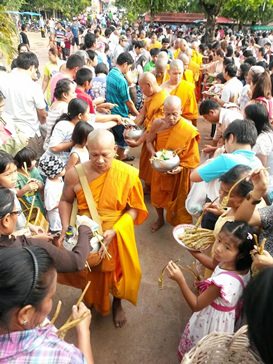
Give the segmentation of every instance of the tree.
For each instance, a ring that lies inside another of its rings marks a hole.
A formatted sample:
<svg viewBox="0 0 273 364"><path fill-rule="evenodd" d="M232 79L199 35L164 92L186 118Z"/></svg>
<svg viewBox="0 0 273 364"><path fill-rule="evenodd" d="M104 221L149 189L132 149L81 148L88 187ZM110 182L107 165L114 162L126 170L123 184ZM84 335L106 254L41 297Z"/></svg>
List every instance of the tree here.
<svg viewBox="0 0 273 364"><path fill-rule="evenodd" d="M15 23L14 22L11 16L7 13L6 14L7 8L1 5L0 8L0 52L9 62L15 56L16 52L16 50L14 46L14 40L17 36Z"/></svg>
<svg viewBox="0 0 273 364"><path fill-rule="evenodd" d="M207 20L206 29L206 36L208 40L208 41L212 41L214 38L216 23L216 19L220 12L225 0L216 0L218 1L212 0L198 0L198 3L201 8L204 12Z"/></svg>

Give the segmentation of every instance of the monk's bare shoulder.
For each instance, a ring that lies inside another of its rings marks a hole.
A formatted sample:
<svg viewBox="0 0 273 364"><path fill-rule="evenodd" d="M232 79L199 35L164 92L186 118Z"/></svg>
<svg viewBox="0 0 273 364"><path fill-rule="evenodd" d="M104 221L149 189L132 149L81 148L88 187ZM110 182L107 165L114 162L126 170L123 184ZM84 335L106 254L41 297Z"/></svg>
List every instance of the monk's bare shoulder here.
<svg viewBox="0 0 273 364"><path fill-rule="evenodd" d="M75 168L71 168L66 172L64 181L66 186L71 187L69 188L74 188L75 185L79 182L79 178Z"/></svg>

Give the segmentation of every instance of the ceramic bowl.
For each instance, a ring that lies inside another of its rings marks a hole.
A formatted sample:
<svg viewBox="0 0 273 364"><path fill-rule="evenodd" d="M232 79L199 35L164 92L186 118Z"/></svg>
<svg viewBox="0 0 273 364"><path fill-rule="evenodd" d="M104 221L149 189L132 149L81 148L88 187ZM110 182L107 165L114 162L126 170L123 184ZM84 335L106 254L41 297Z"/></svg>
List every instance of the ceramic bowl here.
<svg viewBox="0 0 273 364"><path fill-rule="evenodd" d="M175 168L179 166L180 162L180 160L179 156L175 153L173 151L173 156L170 158L164 160L162 159L152 158L151 161L152 167L159 172L166 172L170 171ZM158 152L157 151L156 156L160 156L162 152Z"/></svg>
<svg viewBox="0 0 273 364"><path fill-rule="evenodd" d="M136 128L132 128L128 131L127 136L130 139L137 139L141 137L143 135L144 131L143 129Z"/></svg>

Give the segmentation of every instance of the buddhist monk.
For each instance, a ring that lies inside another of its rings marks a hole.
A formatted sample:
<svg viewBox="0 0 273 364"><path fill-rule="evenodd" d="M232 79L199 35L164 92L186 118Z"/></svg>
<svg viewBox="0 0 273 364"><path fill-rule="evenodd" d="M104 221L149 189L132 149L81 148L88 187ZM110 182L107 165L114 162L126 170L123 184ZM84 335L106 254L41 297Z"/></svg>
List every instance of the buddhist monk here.
<svg viewBox="0 0 273 364"><path fill-rule="evenodd" d="M179 59L183 62L184 70L183 79L189 82L195 86L195 82L194 78L193 71L189 69L189 64L190 60L188 56L184 53L181 53L179 57Z"/></svg>
<svg viewBox="0 0 273 364"><path fill-rule="evenodd" d="M152 157L158 151L163 149L176 151L180 158L180 165L171 171L164 173L160 173L153 169L152 173L151 190L151 204L155 207L157 214L157 219L151 226L152 232L156 231L164 225L164 209L166 209L166 219L171 225L175 225L183 223L192 223L191 217L187 212L185 208L185 201L190 189L190 173L192 169L199 165L199 153L198 144L200 136L198 130L188 121L181 117L181 100L176 96L168 96L164 103L164 118L155 120L147 137L147 147Z"/></svg>
<svg viewBox="0 0 273 364"><path fill-rule="evenodd" d="M91 272L87 269L75 274L61 274L58 278L60 283L83 289L88 281L92 282L85 296L85 301L88 306L93 306L103 315L109 314L110 308L110 292L113 296L112 310L115 327L121 327L127 322L120 299L126 299L136 305L141 276L139 260L134 233L134 224L140 224L147 218L147 211L143 199L143 192L141 183L138 177L138 170L115 158L117 147L112 133L106 130L98 129L89 134L88 145L90 160L82 164L83 169L86 176L90 190L93 196L98 214L102 223L104 243L107 248L111 258L104 257L99 265L93 267ZM59 207L63 229L62 236L64 235L69 223L75 197L77 201L79 215L90 215L87 202L76 169L72 168L66 174L63 192ZM104 256L104 252L101 247L100 253Z"/></svg>
<svg viewBox="0 0 273 364"><path fill-rule="evenodd" d="M145 72L140 76L139 80L139 84L145 97L144 105L135 121L140 126L144 126L145 132L141 138L136 141L128 139L125 133L125 138L126 142L129 146L134 147L138 146L142 144L142 148L140 156L139 172L139 176L145 183L145 190L147 193L150 189L152 171L151 166L149 161L150 155L147 149L146 144L146 136L149 132L152 124L155 119L162 118L164 114L163 111L163 105L168 93L166 90L162 90L158 84L154 75L149 72Z"/></svg>
<svg viewBox="0 0 273 364"><path fill-rule="evenodd" d="M170 69L169 71L170 79L162 85L162 88L168 91L172 95L177 96L180 98L182 106L182 116L191 121L195 126L198 115L198 108L197 104L194 90L194 86L190 83L182 79L184 71L183 62L180 59L174 60L170 63Z"/></svg>

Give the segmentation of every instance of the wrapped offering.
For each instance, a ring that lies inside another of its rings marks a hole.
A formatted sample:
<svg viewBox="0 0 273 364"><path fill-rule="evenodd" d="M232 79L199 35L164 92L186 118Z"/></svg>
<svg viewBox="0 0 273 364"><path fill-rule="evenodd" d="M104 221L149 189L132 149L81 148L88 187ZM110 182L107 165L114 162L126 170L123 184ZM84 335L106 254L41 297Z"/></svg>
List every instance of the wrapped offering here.
<svg viewBox="0 0 273 364"><path fill-rule="evenodd" d="M151 163L153 168L159 172L167 172L179 166L180 163L180 159L176 152L171 150L167 150L163 149L165 150L157 151L155 154L150 160Z"/></svg>

